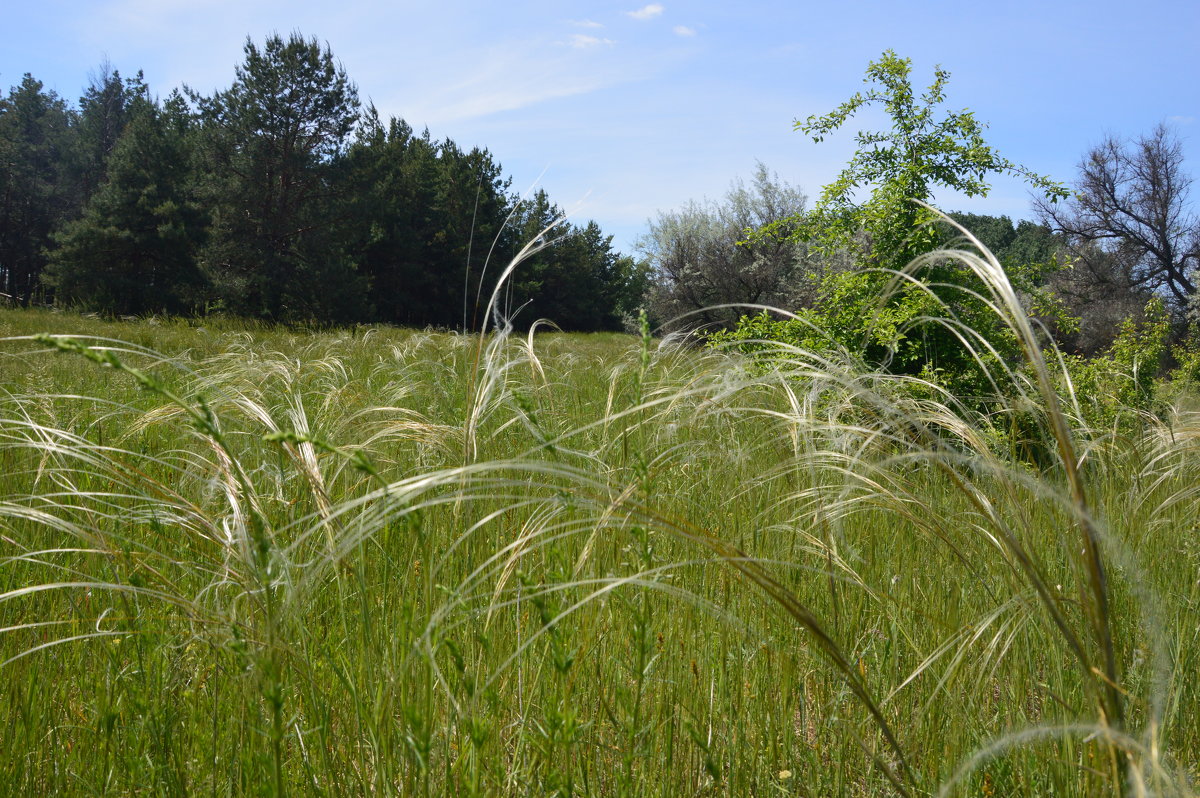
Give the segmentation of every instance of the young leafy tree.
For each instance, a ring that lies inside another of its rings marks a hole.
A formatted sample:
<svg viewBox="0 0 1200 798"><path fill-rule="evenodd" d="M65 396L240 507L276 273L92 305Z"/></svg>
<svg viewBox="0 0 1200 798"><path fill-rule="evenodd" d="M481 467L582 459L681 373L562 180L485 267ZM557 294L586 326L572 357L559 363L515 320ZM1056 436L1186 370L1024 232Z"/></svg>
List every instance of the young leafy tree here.
<svg viewBox="0 0 1200 798"><path fill-rule="evenodd" d="M939 217L926 206L938 189L951 189L973 197L987 195L989 174L1008 174L1021 178L1050 199L1062 199L1068 192L1059 184L1003 158L983 140L983 126L970 111L943 111L948 72L938 67L932 85L918 96L910 80L911 62L889 50L867 68L867 90L856 94L829 114L811 116L794 126L819 142L842 127L859 109L881 105L891 118L891 130L857 133L858 149L838 178L826 187L811 214L765 227L755 236L806 240L822 251L850 250L859 269L830 275L813 310L805 314L805 322L773 322L762 317L745 321L731 339L776 338L813 347L836 345L861 354L867 364L896 373L918 375L948 387L969 402L986 400L990 384L975 356L962 345L959 334L970 329L982 353L994 349L1000 357L1016 356L1016 341L977 295L983 287L970 272L952 262L930 264L919 274L920 284L896 280L895 274L907 268L914 259L937 248L945 238L932 223ZM1043 274L1027 274L1031 286L1042 280ZM928 320L945 317L954 319L950 326Z"/></svg>
<svg viewBox="0 0 1200 798"><path fill-rule="evenodd" d="M204 152L210 177L204 191L213 209L212 237L204 257L218 293L227 310L278 320L313 319L344 322L364 315L365 285L338 239L345 210L334 179L336 163L343 157L356 122L359 104L357 90L328 48L294 33L288 39L272 35L261 48L248 39L232 87L209 98L196 97L204 122Z"/></svg>
<svg viewBox="0 0 1200 798"><path fill-rule="evenodd" d="M51 254L47 280L56 288L59 301L111 314L182 313L196 306L204 281L196 262L196 252L203 230L204 217L192 195L189 144L186 130L180 130L156 104L143 96L129 104L127 124L107 159L105 180L88 201L81 218L66 223L53 237L58 246Z"/></svg>
<svg viewBox="0 0 1200 798"><path fill-rule="evenodd" d="M816 206L791 235L810 240L828 250L847 248L858 252L862 264L902 270L914 258L934 248L939 237L930 223L937 215L919 203L932 203L936 189L951 189L971 197L988 195L988 175L1005 174L1021 178L1052 201L1068 197L1066 188L1000 156L983 138L984 125L969 111L942 111L949 72L936 66L933 83L918 97L910 81L911 61L887 49L878 61L870 62L864 82L869 86L826 115L813 115L793 125L818 143L837 131L860 110L875 105L882 106L892 121L890 131L859 131L855 138L858 149L834 182L825 187ZM858 201L862 189L871 189L866 201ZM782 225L775 225L767 230L776 233Z"/></svg>

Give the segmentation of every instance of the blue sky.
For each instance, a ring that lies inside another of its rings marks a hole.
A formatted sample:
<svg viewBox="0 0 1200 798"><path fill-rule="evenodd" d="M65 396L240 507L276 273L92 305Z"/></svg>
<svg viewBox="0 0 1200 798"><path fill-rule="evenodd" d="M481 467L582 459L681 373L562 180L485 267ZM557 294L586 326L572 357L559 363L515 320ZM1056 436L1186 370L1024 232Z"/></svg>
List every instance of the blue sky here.
<svg viewBox="0 0 1200 798"><path fill-rule="evenodd" d="M987 139L1001 154L1038 172L1069 182L1083 153L1106 134L1135 136L1166 120L1183 139L1192 173L1200 175L1200 93L1197 69L1200 2L1052 2L818 2L542 2L538 0L410 2L257 0L43 0L6 9L0 60L0 85L7 89L28 72L73 101L104 59L127 76L142 68L152 89L162 96L183 82L204 93L229 85L246 38L295 31L327 41L367 101L439 137L489 148L520 191L537 183L578 220L596 219L621 250L630 252L652 216L696 199L721 197L735 177L750 177L758 159L814 198L852 154L852 130L816 145L791 127L794 119L828 111L860 88L866 65L888 47L914 61L914 83L926 85L936 63L950 70L948 106L971 109L990 126ZM1029 217L1029 196L1023 184L997 179L988 198L937 197L943 208ZM872 129L885 120L865 113L852 126Z"/></svg>

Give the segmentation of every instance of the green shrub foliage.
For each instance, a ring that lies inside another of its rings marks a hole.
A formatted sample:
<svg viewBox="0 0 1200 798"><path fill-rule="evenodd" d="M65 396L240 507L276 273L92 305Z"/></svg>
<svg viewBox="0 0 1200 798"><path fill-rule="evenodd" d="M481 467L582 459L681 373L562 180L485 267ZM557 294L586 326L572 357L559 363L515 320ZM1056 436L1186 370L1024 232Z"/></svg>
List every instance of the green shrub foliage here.
<svg viewBox="0 0 1200 798"><path fill-rule="evenodd" d="M854 255L856 270L827 276L815 307L790 320L774 322L766 316L745 320L731 333L714 336L713 344L762 351L755 341L776 341L816 351L833 347L856 353L868 364L898 374L918 376L946 388L967 403L976 404L995 393L990 372L998 363L1016 360L1016 343L991 307L981 284L953 258L926 257L948 240L935 223L942 217L928 205L936 189L951 189L973 197L987 195L989 174L1018 176L1051 199L1066 196L1062 186L1000 156L982 139L983 126L970 111L941 111L949 74L939 67L929 88L918 97L910 81L911 62L889 50L869 65L865 81L869 86L828 114L811 116L794 125L818 142L839 129L863 107L882 106L893 122L890 131L857 133L858 149L836 181L826 186L816 207L807 216L755 230L752 238L779 236L806 240L825 253L848 250ZM1052 257L1043 264L1013 263L1013 279L1028 298L1040 297L1044 271L1056 264ZM865 202L858 199L867 186L872 190Z"/></svg>

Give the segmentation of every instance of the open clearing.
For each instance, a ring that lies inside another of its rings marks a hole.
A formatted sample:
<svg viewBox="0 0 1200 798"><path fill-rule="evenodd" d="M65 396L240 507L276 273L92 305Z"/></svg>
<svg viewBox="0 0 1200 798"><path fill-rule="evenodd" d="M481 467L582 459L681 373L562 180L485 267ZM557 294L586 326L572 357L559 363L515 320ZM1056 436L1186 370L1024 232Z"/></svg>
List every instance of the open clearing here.
<svg viewBox="0 0 1200 798"><path fill-rule="evenodd" d="M1109 605L1097 607L1072 498L1053 446L1028 459L995 442L982 419L957 420L935 401L907 398L887 378L801 363L790 376L752 374L734 358L621 335L542 335L504 339L382 329L308 333L223 323L110 323L45 312L0 312L0 694L0 791L7 794L872 795L949 793L954 795L1107 795L1128 777L1161 794L1189 794L1200 744L1196 674L1200 668L1200 422L1186 413L1145 421L1136 434L1078 436L1082 477L1107 571ZM1102 680L1107 623L1120 682L1115 699ZM1125 737L1105 732L1098 707L1121 705ZM45 332L74 336L63 353L26 337Z"/></svg>

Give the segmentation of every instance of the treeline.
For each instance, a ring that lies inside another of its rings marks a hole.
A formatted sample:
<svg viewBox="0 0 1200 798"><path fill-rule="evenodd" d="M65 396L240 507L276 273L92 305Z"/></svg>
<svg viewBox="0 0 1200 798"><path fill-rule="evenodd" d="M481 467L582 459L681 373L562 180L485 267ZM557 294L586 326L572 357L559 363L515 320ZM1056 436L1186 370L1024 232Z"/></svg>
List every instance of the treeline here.
<svg viewBox="0 0 1200 798"><path fill-rule="evenodd" d="M935 175L948 139L935 129L923 147L909 145L917 121L900 119L893 149L881 147L894 139L875 132L882 169L870 172L854 162L810 209L807 196L760 164L751 182L735 181L724 197L658 213L641 242L640 251L652 268L645 303L653 321L679 329L730 330L739 326L749 304L818 314L807 322L838 333L848 348L871 355L864 341L881 329L867 330L883 306L881 294L893 280L887 275L940 248L970 248L958 227L967 231L1000 261L1026 309L1064 352L1093 358L1112 347L1125 325L1147 322L1147 308L1160 303L1172 344L1200 333L1200 216L1190 195L1191 183L1179 138L1163 125L1131 140L1107 136L1081 158L1078 177L1053 202L1035 197L1033 220L951 211L945 221L919 203L931 201L928 187L912 181L912 175ZM919 278L938 287L925 295L934 305L891 297L886 328L919 326L926 311L940 318L948 311L983 328L995 323L995 314L969 298L976 287L965 273L924 268ZM957 336L940 326L878 342L875 361L896 367L896 346L912 346L911 367L920 371L927 363L931 337L941 337L946 358L963 350ZM873 189L858 203L847 192L862 185ZM961 152L983 152L969 137ZM898 90L908 91L906 70ZM957 177L973 174L969 162ZM756 337L770 333L754 327Z"/></svg>
<svg viewBox="0 0 1200 798"><path fill-rule="evenodd" d="M868 91L857 93L829 113L798 120L795 127L820 143L866 106L883 105L891 120L891 129L857 132L858 151L811 209L804 209L804 197L760 170L752 190L736 184L723 205L690 206L680 213L659 215L645 247L654 265L650 297L667 315L690 309L700 323L714 329L709 345L741 352L766 369L792 360L794 353L806 353L905 378L896 384L912 398L952 397L958 407L1011 419L1010 409L1027 399L1010 375L1021 373L1031 380L1030 339L1019 337L1006 307L1033 316L1048 358L1063 369L1063 395L1089 427L1111 432L1119 421L1137 427L1139 413L1167 412L1200 384L1200 218L1191 202L1180 142L1163 124L1133 141L1107 137L1086 155L1071 188L1010 161L985 143L982 125L971 112L942 108L948 72L936 67L930 88L918 95L910 80L911 62L889 50L867 67ZM948 189L969 196L986 196L994 173L1019 178L1032 188L1038 223L967 214L940 215L929 205L936 190ZM756 303L795 310L785 315L714 307L752 289ZM996 258L992 262L970 255L969 233ZM736 258L726 244L735 226L743 229ZM996 279L995 265L1008 279Z"/></svg>
<svg viewBox="0 0 1200 798"><path fill-rule="evenodd" d="M521 201L490 151L416 133L403 119L382 120L372 105L362 106L355 86L326 47L297 34L271 37L261 46L248 40L231 87L207 97L183 87L160 101L139 75L130 79L105 66L74 108L29 74L0 101L0 290L11 304L51 303L114 314L223 312L274 321L369 322L475 329L503 267L531 242L547 244L524 261L505 289L502 312L520 325L545 316L572 330L614 329L638 306L645 287L645 267L614 249L597 224L560 224L538 239L562 214L543 190Z"/></svg>

